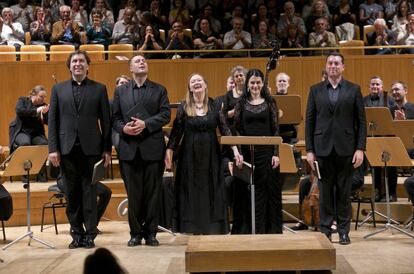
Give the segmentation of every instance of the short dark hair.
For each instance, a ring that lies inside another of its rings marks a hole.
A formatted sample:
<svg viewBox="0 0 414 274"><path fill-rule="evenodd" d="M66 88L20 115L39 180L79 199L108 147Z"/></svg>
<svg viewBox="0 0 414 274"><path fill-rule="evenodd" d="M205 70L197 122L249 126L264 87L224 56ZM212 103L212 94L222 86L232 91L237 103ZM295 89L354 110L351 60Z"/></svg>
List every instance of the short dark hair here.
<svg viewBox="0 0 414 274"><path fill-rule="evenodd" d="M330 56L340 57L341 59L342 64L346 64L343 62L345 61L344 57L341 53L335 52L329 52L327 56L326 57L326 62Z"/></svg>
<svg viewBox="0 0 414 274"><path fill-rule="evenodd" d="M89 65L91 60L89 56L86 51L78 50L77 50L73 52L68 56L68 58L66 62L67 67L70 68L71 60L72 59L74 55L82 55L84 56L86 60L88 65Z"/></svg>

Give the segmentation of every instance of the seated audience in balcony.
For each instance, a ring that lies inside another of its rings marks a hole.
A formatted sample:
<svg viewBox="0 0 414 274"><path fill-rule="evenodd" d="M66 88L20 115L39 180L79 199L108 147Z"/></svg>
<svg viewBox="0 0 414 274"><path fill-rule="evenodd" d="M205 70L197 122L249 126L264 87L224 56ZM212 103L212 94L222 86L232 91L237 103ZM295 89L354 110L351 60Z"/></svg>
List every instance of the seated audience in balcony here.
<svg viewBox="0 0 414 274"><path fill-rule="evenodd" d="M366 0L364 3L360 4L359 9L359 19L362 26L367 25L373 25L375 20L378 18L384 18L384 10L382 6L376 3L376 0Z"/></svg>
<svg viewBox="0 0 414 274"><path fill-rule="evenodd" d="M405 37L407 33L407 29L406 25L408 24L409 5L407 0L403 0L399 2L398 3L396 7L396 13L393 18L393 22L391 30L395 33L395 36L397 43L400 43L400 40L403 44L406 41L402 41Z"/></svg>
<svg viewBox="0 0 414 274"><path fill-rule="evenodd" d="M30 44L37 45L41 45L50 46L51 31L51 27L50 20L47 19L47 15L42 7L36 7L35 12L36 20L31 23L30 26L30 30L31 40Z"/></svg>
<svg viewBox="0 0 414 274"><path fill-rule="evenodd" d="M51 0L49 1L42 1L42 6L44 9L45 13L49 14L49 19L50 17L51 21L50 23L52 24L52 27L54 23L60 20L60 7L64 5L66 5L65 4L64 0Z"/></svg>
<svg viewBox="0 0 414 274"><path fill-rule="evenodd" d="M114 16L111 8L107 2L106 0L95 0L95 6L93 7L101 9L103 13L103 19L102 19L106 24L106 25L112 29L114 26ZM92 22L92 18L91 13L89 17L89 22Z"/></svg>
<svg viewBox="0 0 414 274"><path fill-rule="evenodd" d="M181 22L175 22L172 26L172 30L169 35L166 42L166 50L192 50L193 48L192 42L191 38L186 35L185 36L183 25ZM169 53L168 57L173 58L191 58L193 54L191 53L185 53L181 52L176 54L170 55Z"/></svg>
<svg viewBox="0 0 414 274"><path fill-rule="evenodd" d="M258 33L254 35L253 36L253 48L256 49L271 49L273 48L272 44L273 43L271 42L276 40L276 36L271 33L267 22L265 21L260 21L258 25ZM257 57L270 56L271 52L271 51L255 51L250 54L254 57Z"/></svg>
<svg viewBox="0 0 414 274"><path fill-rule="evenodd" d="M85 30L87 25L88 25L88 15L86 11L82 5L80 0L71 0L71 7L72 7L71 11L71 15L72 21L76 22L79 26L81 30Z"/></svg>
<svg viewBox="0 0 414 274"><path fill-rule="evenodd" d="M2 17L0 17L0 28L1 32L0 37L0 45L11 45L15 47L17 51L19 50L22 45L24 45L24 32L21 24L17 22L13 22L13 10L10 8L3 8L1 13Z"/></svg>
<svg viewBox="0 0 414 274"><path fill-rule="evenodd" d="M339 40L344 41L353 40L355 36L355 29L356 17L354 13L352 13L351 7L348 0L340 0L339 6L333 11L333 26L335 27L335 31ZM356 39L360 39L357 36Z"/></svg>
<svg viewBox="0 0 414 274"><path fill-rule="evenodd" d="M408 16L408 24L406 25L407 31L406 35L405 36L403 40L402 38L403 43L401 44L405 45L409 45L414 46L414 13L410 13ZM409 48L405 49L402 49L401 52L402 53L414 54L414 48Z"/></svg>
<svg viewBox="0 0 414 274"><path fill-rule="evenodd" d="M281 44L281 48L302 48L306 47L306 42L304 34L302 33L296 24L291 24L287 26L287 37L283 38ZM305 52L301 53L303 52L299 50L295 51L288 51L282 52L283 55L292 56L300 56L304 55Z"/></svg>
<svg viewBox="0 0 414 274"><path fill-rule="evenodd" d="M223 47L223 43L218 33L214 32L211 28L211 24L209 18L201 18L197 21L198 23L198 27L199 31L195 31L193 34L193 43L195 49L205 50L209 50L222 49ZM214 58L219 57L219 52L213 53L200 53L195 56L205 58L211 57L209 58Z"/></svg>
<svg viewBox="0 0 414 274"><path fill-rule="evenodd" d="M222 30L222 26L220 21L216 18L213 15L213 5L209 3L206 3L201 9L201 14L200 18L197 19L194 24L194 31L199 31L199 22L201 18L208 18L208 19L210 22L210 27L213 32L220 34Z"/></svg>
<svg viewBox="0 0 414 274"><path fill-rule="evenodd" d="M293 3L294 2L288 1L284 3L284 14L281 15L279 21L278 20L277 30L278 36L283 39L287 37L288 35L288 26L292 24L295 24L299 30L302 35L306 35L307 31L303 19L295 14L295 7Z"/></svg>
<svg viewBox="0 0 414 274"><path fill-rule="evenodd" d="M233 19L236 18L242 18L245 23L248 19L248 18L244 10L244 6L240 4L236 4L232 9L224 14L223 24L224 28L224 32L232 31L233 27ZM250 31L248 24L243 24L243 30Z"/></svg>
<svg viewBox="0 0 414 274"><path fill-rule="evenodd" d="M386 20L387 24L387 25L391 26L393 22L393 19L394 17L397 13L396 9L398 4L402 0L382 0L378 2L380 2L380 5L382 5L384 9L384 17L382 17Z"/></svg>
<svg viewBox="0 0 414 274"><path fill-rule="evenodd" d="M327 18L322 17L320 18L315 20L315 31L309 34L309 47L321 48L328 47L336 47L337 45L335 34L329 31L328 30L328 26L329 26ZM314 51L313 50L312 55L321 55L322 51ZM324 53L327 53L332 50L328 50Z"/></svg>
<svg viewBox="0 0 414 274"><path fill-rule="evenodd" d="M146 25L146 26L142 28L141 34L141 38L137 48L139 51L158 50L163 50L164 46L164 44L160 37L158 30L153 27L155 26L150 25ZM145 53L144 56L147 59L162 59L166 56L162 53Z"/></svg>
<svg viewBox="0 0 414 274"><path fill-rule="evenodd" d="M133 44L134 48L139 42L140 38L140 33L138 24L133 21L132 19L135 13L135 10L127 7L123 15L123 19L115 23L112 35L112 39L114 44Z"/></svg>
<svg viewBox="0 0 414 274"><path fill-rule="evenodd" d="M390 30L386 28L386 23L384 19L383 18L379 18L374 21L374 31L367 34L366 33L368 46L383 46L394 45L395 43L394 33ZM368 54L375 54L379 55L384 54L391 54L392 50L389 48L380 48L376 49L368 50Z"/></svg>
<svg viewBox="0 0 414 274"><path fill-rule="evenodd" d="M265 21L269 26L270 21L268 17L267 8L265 4L263 3L264 4L260 4L257 8L256 13L252 14L250 23L251 27L250 29L252 36L259 33L259 23L263 21ZM269 30L270 32L270 27Z"/></svg>
<svg viewBox="0 0 414 274"><path fill-rule="evenodd" d="M238 50L243 49L247 49L251 48L252 42L251 34L249 32L243 31L244 19L239 17L237 17L232 19L233 26L232 30L225 33L223 42L224 44L224 48L227 49ZM226 54L226 57L244 57L248 56L248 52L230 52Z"/></svg>
<svg viewBox="0 0 414 274"><path fill-rule="evenodd" d="M270 31L272 34L277 35L277 28L279 17L279 10L281 10L277 5L277 1L275 0L268 0L266 4L269 21Z"/></svg>
<svg viewBox="0 0 414 274"><path fill-rule="evenodd" d="M106 50L111 41L111 38L112 32L110 27L106 25L106 23L103 19L103 12L101 9L97 8L93 8L91 12L92 21L91 22L86 28L86 32L88 40L88 44L100 44L104 45Z"/></svg>
<svg viewBox="0 0 414 274"><path fill-rule="evenodd" d="M71 44L76 46L76 47L80 45L80 36L79 27L77 23L71 20L70 14L72 9L68 6L65 5L60 7L60 15L61 19L53 24L51 40L51 44Z"/></svg>
<svg viewBox="0 0 414 274"><path fill-rule="evenodd" d="M160 0L152 0L149 7L149 12L151 13L152 17L152 24L157 27L155 28L167 30L169 29L169 24L167 16L165 12L160 4Z"/></svg>
<svg viewBox="0 0 414 274"><path fill-rule="evenodd" d="M34 14L34 10L32 6L28 5L28 1L26 0L18 0L16 5L12 5L10 8L13 10L13 18L14 22L17 22L21 24L25 32L29 31L29 27L31 22L35 19L33 18Z"/></svg>
<svg viewBox="0 0 414 274"><path fill-rule="evenodd" d="M329 27L330 25L332 20L331 19L331 15L326 4L323 0L316 0L312 3L310 13L308 17L303 17L305 24L307 32L310 33L315 30L314 25L315 21L319 18L322 17L326 18Z"/></svg>
<svg viewBox="0 0 414 274"><path fill-rule="evenodd" d="M190 13L188 9L185 5L185 1L183 0L173 0L173 8L170 10L169 15L169 22L171 26L176 22L181 22L184 28L188 28L191 27L191 18Z"/></svg>
<svg viewBox="0 0 414 274"><path fill-rule="evenodd" d="M135 23L138 23L139 21L139 16L141 12L141 11L137 9L137 8L135 0L127 0L124 8L120 9L118 14L117 21L119 21L122 19L126 8L131 8L135 10L136 11L132 19Z"/></svg>

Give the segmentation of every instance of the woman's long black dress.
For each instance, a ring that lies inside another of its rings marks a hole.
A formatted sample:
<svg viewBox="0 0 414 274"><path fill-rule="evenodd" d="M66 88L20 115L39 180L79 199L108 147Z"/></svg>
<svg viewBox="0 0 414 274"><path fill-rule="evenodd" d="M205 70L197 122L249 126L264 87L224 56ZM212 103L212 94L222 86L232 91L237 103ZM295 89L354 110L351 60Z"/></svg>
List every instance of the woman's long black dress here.
<svg viewBox="0 0 414 274"><path fill-rule="evenodd" d="M180 146L178 154L178 159L175 184L176 199L175 206L174 230L182 233L203 234L223 234L228 233L227 209L225 205L224 190L224 179L220 154L220 147L217 139L216 130L218 126L223 135L230 135L230 131L227 127L224 121L224 116L220 114L218 106L217 107L211 98L209 101L209 110L207 115L191 117L186 114L183 102L178 109L177 114L170 137L168 148L175 150Z"/></svg>
<svg viewBox="0 0 414 274"><path fill-rule="evenodd" d="M282 224L281 186L278 179L279 171L271 168L271 160L273 155L278 156L278 146L255 146L254 155L254 160L255 168L254 173L256 217L256 233L260 234L277 233L282 233ZM241 101L236 105L235 118L235 126L238 134L244 136L278 136L277 108L276 104L272 104L265 101L258 105L253 105L246 101ZM247 234L251 233L251 208L249 184L238 179L235 184L235 195L232 234ZM251 158L249 146L242 146L242 153L245 161L251 163Z"/></svg>

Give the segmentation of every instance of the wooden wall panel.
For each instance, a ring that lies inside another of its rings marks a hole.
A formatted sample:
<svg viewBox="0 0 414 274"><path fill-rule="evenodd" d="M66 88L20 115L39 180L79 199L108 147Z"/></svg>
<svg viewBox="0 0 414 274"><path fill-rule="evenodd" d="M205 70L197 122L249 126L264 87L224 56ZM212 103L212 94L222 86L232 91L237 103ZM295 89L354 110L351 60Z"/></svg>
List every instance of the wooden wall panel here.
<svg viewBox="0 0 414 274"><path fill-rule="evenodd" d="M267 62L267 58L242 58L226 59L198 59L176 60L148 60L151 79L160 83L167 87L171 103L182 99L186 93L188 76L195 71L204 75L209 85L209 96L214 97L225 93L226 80L232 68L237 65L242 65L248 68L258 68L264 70ZM1 112L0 119L0 144L8 145L8 124L15 117L14 110L16 101L19 96L27 95L32 87L38 84L43 84L49 92L54 84L53 75L60 81L68 79L70 75L64 62L28 62L26 63L2 63L0 67L0 92L1 96L0 105ZM345 78L360 84L364 95L368 94L368 83L370 78L375 75L382 76L385 86L388 91L393 80L401 80L406 82L410 89L414 89L414 61L412 55L391 55L389 56L352 56L346 57ZM307 94L310 86L321 80L321 71L324 67L325 57L288 57L280 60L277 69L269 74L269 84L273 92L275 91L275 75L282 70L291 76L291 84L290 93L300 95L302 99L302 114L304 115ZM109 97L113 98L114 85L115 78L121 74L130 74L127 62L123 61L104 61L91 63L89 77L107 85ZM299 137L303 139L303 124L299 128ZM409 101L414 102L414 94L409 92L408 97Z"/></svg>

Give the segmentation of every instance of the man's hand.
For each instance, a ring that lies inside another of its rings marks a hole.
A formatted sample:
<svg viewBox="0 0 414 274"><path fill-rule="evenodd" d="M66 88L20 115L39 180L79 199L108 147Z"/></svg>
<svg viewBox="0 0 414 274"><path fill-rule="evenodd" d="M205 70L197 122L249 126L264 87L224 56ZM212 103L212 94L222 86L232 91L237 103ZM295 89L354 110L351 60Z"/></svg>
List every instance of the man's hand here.
<svg viewBox="0 0 414 274"><path fill-rule="evenodd" d="M402 110L395 110L394 113L395 120L406 120L405 112Z"/></svg>
<svg viewBox="0 0 414 274"><path fill-rule="evenodd" d="M280 164L280 160L278 156L272 156L272 169L276 169L279 165Z"/></svg>
<svg viewBox="0 0 414 274"><path fill-rule="evenodd" d="M130 121L132 122L128 122L123 128L123 131L125 134L135 136L139 134L138 131L138 126L135 126L133 121Z"/></svg>
<svg viewBox="0 0 414 274"><path fill-rule="evenodd" d="M51 152L53 153L49 153L49 160L52 164L52 165L56 167L60 166L60 156L59 152Z"/></svg>
<svg viewBox="0 0 414 274"><path fill-rule="evenodd" d="M133 121L134 125L138 127L138 134L140 134L146 127L145 121L142 120L134 117L131 117L132 121Z"/></svg>
<svg viewBox="0 0 414 274"><path fill-rule="evenodd" d="M102 157L104 161L104 166L105 168L108 167L109 164L111 159L111 153L109 152L104 152L102 155Z"/></svg>
<svg viewBox="0 0 414 274"><path fill-rule="evenodd" d="M364 152L361 150L356 150L353 157L352 161L353 165L354 168L358 168L363 162L364 158Z"/></svg>
<svg viewBox="0 0 414 274"><path fill-rule="evenodd" d="M164 160L165 168L168 170L172 168L172 162L173 154L173 150L171 149L167 149L166 152Z"/></svg>
<svg viewBox="0 0 414 274"><path fill-rule="evenodd" d="M316 161L316 156L314 152L307 152L307 161L313 171L315 170L314 165L315 159Z"/></svg>

